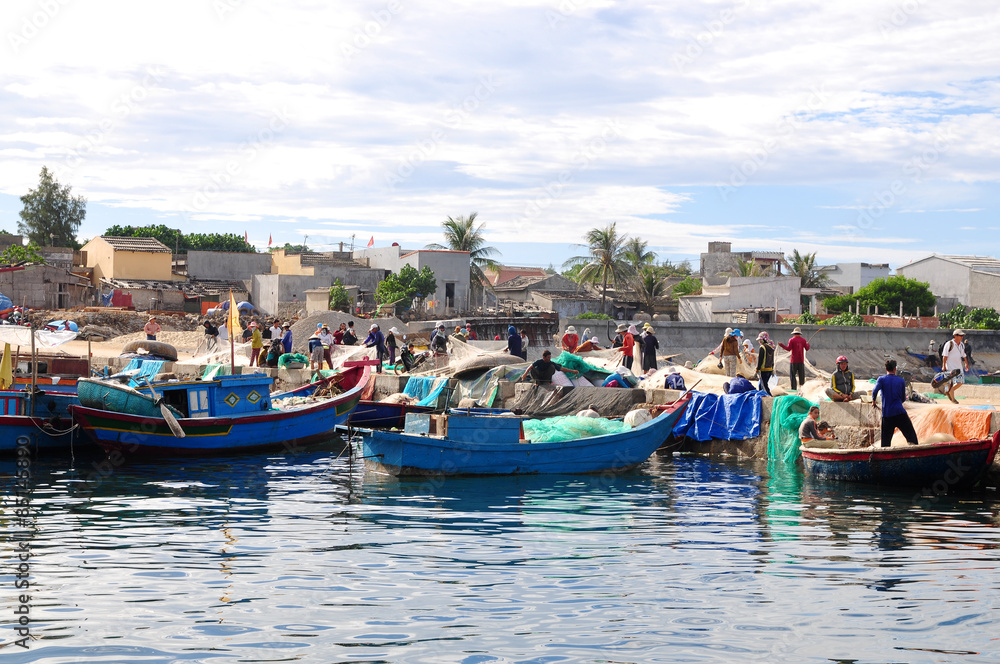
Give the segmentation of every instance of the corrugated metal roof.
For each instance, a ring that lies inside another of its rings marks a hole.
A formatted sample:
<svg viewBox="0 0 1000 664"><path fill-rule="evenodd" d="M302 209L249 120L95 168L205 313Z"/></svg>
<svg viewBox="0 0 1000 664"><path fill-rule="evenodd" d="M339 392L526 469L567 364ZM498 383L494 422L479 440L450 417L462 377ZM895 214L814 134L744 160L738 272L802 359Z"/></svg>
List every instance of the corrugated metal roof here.
<svg viewBox="0 0 1000 664"><path fill-rule="evenodd" d="M1000 271L1000 260L995 258L986 256L964 255L942 255L941 258L949 259L967 266L973 269L989 271Z"/></svg>
<svg viewBox="0 0 1000 664"><path fill-rule="evenodd" d="M137 237L101 236L101 238L109 244L115 251L128 251L158 253L172 253L172 250L155 238Z"/></svg>

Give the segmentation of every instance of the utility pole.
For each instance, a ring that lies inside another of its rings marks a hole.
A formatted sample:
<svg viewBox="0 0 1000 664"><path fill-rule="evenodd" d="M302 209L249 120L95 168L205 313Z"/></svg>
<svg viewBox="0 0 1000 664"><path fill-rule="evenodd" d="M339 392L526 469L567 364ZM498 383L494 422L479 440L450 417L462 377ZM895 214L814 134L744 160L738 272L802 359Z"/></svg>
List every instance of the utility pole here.
<svg viewBox="0 0 1000 664"><path fill-rule="evenodd" d="M351 251L353 255L354 247L355 234L353 234L352 232L351 239Z"/></svg>

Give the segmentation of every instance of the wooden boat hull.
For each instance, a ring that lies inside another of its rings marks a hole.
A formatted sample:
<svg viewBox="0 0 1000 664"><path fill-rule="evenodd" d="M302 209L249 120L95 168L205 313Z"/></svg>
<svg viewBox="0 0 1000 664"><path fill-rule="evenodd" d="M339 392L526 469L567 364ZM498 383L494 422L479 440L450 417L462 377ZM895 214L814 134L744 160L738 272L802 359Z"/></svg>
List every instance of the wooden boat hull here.
<svg viewBox="0 0 1000 664"><path fill-rule="evenodd" d="M627 432L553 443L489 442L489 433L484 433L482 442L465 442L412 434L382 431L371 431L362 438L363 455L367 469L396 476L421 475L503 475L526 474L572 474L627 470L645 461L668 439L675 423L687 402L685 401L647 423Z"/></svg>
<svg viewBox="0 0 1000 664"><path fill-rule="evenodd" d="M160 413L142 414L82 405L73 407L73 416L89 437L106 451L140 456L206 455L277 449L293 449L297 446L329 439L336 427L345 423L358 402L368 380L369 372L367 368L358 373L355 385L340 395L318 403L290 410L261 410L232 415L209 417L182 417L176 419L186 435L182 438L175 437ZM133 400L116 404L120 408L146 408L146 402Z"/></svg>
<svg viewBox="0 0 1000 664"><path fill-rule="evenodd" d="M389 403L361 400L349 418L349 424L353 427L376 429L404 428L407 413L431 413L435 411L433 407L410 404Z"/></svg>
<svg viewBox="0 0 1000 664"><path fill-rule="evenodd" d="M44 449L48 450L69 449L74 439L74 434L79 435L74 428L70 407L78 403L75 395L59 393L42 392L32 396L30 392L23 390L0 390L0 455L16 451L18 438L27 436L33 449ZM36 399L34 416L29 415L31 398Z"/></svg>
<svg viewBox="0 0 1000 664"><path fill-rule="evenodd" d="M805 472L820 479L865 483L893 486L911 486L924 487L935 491L968 489L975 486L994 460L1000 440L1000 431L990 439L902 446L848 450L824 449L801 447Z"/></svg>

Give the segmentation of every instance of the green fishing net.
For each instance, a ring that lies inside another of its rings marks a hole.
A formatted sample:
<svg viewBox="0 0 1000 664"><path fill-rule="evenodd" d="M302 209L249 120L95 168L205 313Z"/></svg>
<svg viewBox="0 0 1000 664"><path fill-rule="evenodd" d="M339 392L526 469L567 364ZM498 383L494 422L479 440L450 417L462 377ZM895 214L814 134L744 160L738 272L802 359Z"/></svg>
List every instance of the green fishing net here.
<svg viewBox="0 0 1000 664"><path fill-rule="evenodd" d="M808 414L809 408L817 404L798 396L787 395L774 398L770 422L770 430L768 444L768 459L789 462L794 462L800 455L799 448L801 444L798 434L799 428L802 422Z"/></svg>
<svg viewBox="0 0 1000 664"><path fill-rule="evenodd" d="M533 442L561 442L608 434L620 433L631 430L630 426L620 421L600 418L569 416L560 416L539 420L524 420L523 427L525 438Z"/></svg>
<svg viewBox="0 0 1000 664"><path fill-rule="evenodd" d="M564 350L558 357L552 361L564 367L578 371L582 374L596 372L605 375L609 374L608 370L593 366L580 357Z"/></svg>

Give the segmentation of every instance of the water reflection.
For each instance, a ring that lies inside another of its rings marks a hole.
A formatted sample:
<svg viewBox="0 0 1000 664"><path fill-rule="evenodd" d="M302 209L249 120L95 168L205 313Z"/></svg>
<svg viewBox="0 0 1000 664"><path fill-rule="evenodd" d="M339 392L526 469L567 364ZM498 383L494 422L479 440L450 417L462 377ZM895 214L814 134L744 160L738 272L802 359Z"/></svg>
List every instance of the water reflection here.
<svg viewBox="0 0 1000 664"><path fill-rule="evenodd" d="M279 455L128 463L95 480L94 466L102 457L40 460L35 465L33 568L39 579L32 633L43 638L27 653L4 649L4 662L52 661L386 661L397 662L610 661L931 661L942 653L991 652L998 584L997 503L994 495L944 497L929 508L905 492L809 481L796 466L664 455L625 475L400 480L366 473L361 466L331 449ZM0 460L5 494L15 467Z"/></svg>

